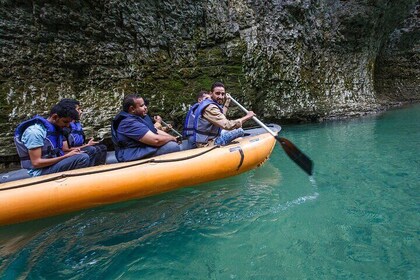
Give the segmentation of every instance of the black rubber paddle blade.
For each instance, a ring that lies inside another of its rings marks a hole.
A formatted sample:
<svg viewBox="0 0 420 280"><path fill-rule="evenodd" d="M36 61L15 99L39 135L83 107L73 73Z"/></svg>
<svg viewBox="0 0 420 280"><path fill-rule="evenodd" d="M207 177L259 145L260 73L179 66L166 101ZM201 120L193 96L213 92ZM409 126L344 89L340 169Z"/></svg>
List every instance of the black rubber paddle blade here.
<svg viewBox="0 0 420 280"><path fill-rule="evenodd" d="M293 143L286 139L278 136L276 136L277 141L279 142L286 153L294 162L304 170L307 174L311 176L313 171L313 164L312 160L298 149Z"/></svg>

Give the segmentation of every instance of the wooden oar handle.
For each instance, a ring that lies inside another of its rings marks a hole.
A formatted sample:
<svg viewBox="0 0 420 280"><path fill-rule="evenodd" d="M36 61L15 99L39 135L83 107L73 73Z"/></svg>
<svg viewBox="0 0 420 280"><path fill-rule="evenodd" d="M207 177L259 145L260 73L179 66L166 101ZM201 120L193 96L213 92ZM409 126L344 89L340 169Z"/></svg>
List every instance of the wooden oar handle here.
<svg viewBox="0 0 420 280"><path fill-rule="evenodd" d="M276 137L277 135L278 134L274 132L262 122L256 117L254 116L251 118L258 124L262 127L273 136ZM248 110L244 107L238 102L230 95L228 95L228 96L233 103L237 106L243 111L246 113L248 113Z"/></svg>

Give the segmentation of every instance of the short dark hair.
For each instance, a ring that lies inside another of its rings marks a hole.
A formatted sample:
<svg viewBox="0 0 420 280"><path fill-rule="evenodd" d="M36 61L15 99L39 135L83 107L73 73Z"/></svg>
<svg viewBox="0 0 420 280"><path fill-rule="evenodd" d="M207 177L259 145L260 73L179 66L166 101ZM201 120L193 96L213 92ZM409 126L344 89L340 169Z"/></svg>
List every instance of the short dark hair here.
<svg viewBox="0 0 420 280"><path fill-rule="evenodd" d="M70 106L74 106L72 107L76 108L76 106L80 106L80 102L78 100L69 98L64 98L60 100L58 104L66 104ZM80 117L79 113L77 117L73 120L79 121Z"/></svg>
<svg viewBox="0 0 420 280"><path fill-rule="evenodd" d="M204 90L202 90L197 94L196 98L197 96L197 100L198 99L202 98L205 94L209 94L209 92Z"/></svg>
<svg viewBox="0 0 420 280"><path fill-rule="evenodd" d="M79 105L80 107L80 102L78 100L69 98L64 98L60 100L58 104L64 104L66 103L73 104L74 106Z"/></svg>
<svg viewBox="0 0 420 280"><path fill-rule="evenodd" d="M213 92L214 88L219 87L223 87L225 90L225 87L223 83L219 82L215 82L211 87L211 92Z"/></svg>
<svg viewBox="0 0 420 280"><path fill-rule="evenodd" d="M77 120L79 116L79 115L75 108L74 104L66 103L58 103L51 108L49 116L53 116L51 115L56 114L61 118L66 118L68 117L72 119L73 120Z"/></svg>
<svg viewBox="0 0 420 280"><path fill-rule="evenodd" d="M141 95L135 94L130 94L124 97L122 107L123 107L123 111L128 113L130 106L135 106L135 100L143 97L139 96Z"/></svg>

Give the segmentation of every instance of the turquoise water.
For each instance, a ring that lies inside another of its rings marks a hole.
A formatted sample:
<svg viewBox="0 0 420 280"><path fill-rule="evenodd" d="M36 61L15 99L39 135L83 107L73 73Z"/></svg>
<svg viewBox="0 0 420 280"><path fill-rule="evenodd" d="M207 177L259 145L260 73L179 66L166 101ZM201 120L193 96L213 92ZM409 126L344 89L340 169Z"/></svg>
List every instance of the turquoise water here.
<svg viewBox="0 0 420 280"><path fill-rule="evenodd" d="M351 120L283 127L283 135L309 155L315 161L315 175L310 179L289 159L278 145L267 163L260 168L237 177L176 191L158 196L38 221L0 228L0 279L30 279L420 279L420 236L419 201L420 181L420 105L408 108L390 111L380 115Z"/></svg>

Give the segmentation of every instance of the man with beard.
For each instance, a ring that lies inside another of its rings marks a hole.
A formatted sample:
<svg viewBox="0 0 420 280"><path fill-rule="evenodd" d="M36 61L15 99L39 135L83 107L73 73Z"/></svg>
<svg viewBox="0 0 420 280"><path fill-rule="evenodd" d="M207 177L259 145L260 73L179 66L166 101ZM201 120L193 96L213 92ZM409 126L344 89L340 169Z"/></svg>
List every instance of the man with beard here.
<svg viewBox="0 0 420 280"><path fill-rule="evenodd" d="M249 111L244 117L234 120L228 120L225 115L231 99L227 98L224 84L217 82L212 85L210 93L211 99L203 100L198 107L195 114L193 138L194 144L197 147L201 147L213 145L226 145L235 139L244 135L244 132L242 128L243 123L255 116L255 112Z"/></svg>

